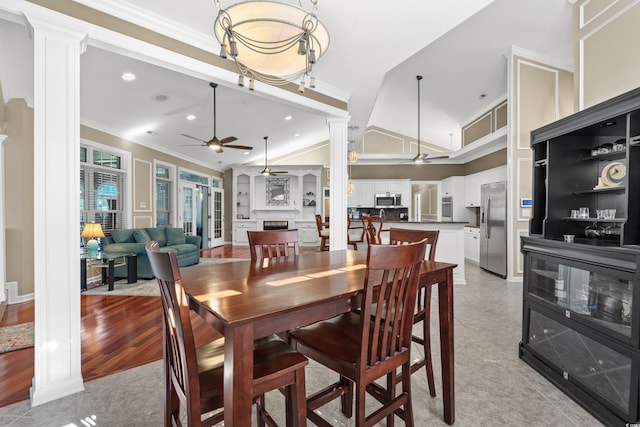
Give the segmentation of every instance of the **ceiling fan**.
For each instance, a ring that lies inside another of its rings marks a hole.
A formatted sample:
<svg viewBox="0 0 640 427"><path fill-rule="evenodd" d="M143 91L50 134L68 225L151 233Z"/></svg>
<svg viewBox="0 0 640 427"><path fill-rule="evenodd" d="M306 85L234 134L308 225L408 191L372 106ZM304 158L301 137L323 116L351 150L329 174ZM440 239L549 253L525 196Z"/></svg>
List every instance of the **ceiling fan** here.
<svg viewBox="0 0 640 427"><path fill-rule="evenodd" d="M268 137L266 136L264 137L265 143L265 166L263 170L262 169L261 174L267 176L279 174L284 174L289 173L286 171L273 171L268 167L267 158L267 147L268 141L267 143Z"/></svg>
<svg viewBox="0 0 640 427"><path fill-rule="evenodd" d="M417 136L418 152L416 156L412 160L413 163L418 164L422 164L426 162L426 161L443 158L447 158L450 157L446 155L440 156L431 156L428 154L421 154L420 151L421 142L420 137L420 83L423 77L421 75L417 75L416 77L418 85L417 96L418 103L417 107L418 115L418 127Z"/></svg>
<svg viewBox="0 0 640 427"><path fill-rule="evenodd" d="M223 152L223 148L230 148L246 150L250 150L254 147L241 145L232 145L228 143L238 140L233 135L219 140L216 135L216 89L218 84L212 82L208 84L213 88L213 112L214 134L212 138L208 141L185 134L181 134L182 136L199 141L203 143L201 146L210 148L216 152L219 153Z"/></svg>

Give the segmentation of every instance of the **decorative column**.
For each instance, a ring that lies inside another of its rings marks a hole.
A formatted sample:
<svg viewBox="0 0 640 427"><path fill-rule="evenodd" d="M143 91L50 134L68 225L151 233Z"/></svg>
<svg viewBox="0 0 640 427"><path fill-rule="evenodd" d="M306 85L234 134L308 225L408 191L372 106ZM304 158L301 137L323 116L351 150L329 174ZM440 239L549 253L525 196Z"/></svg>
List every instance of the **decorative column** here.
<svg viewBox="0 0 640 427"><path fill-rule="evenodd" d="M34 238L35 350L34 376L31 391L31 405L35 406L84 390L81 367L80 303L79 218L80 78L80 55L84 52L86 35L39 16L26 15L33 31L34 49Z"/></svg>
<svg viewBox="0 0 640 427"><path fill-rule="evenodd" d="M347 195L346 191L347 181L347 149L348 145L347 134L347 126L350 118L331 118L327 120L330 133L330 192L331 196L330 217L330 250L343 250L347 248Z"/></svg>

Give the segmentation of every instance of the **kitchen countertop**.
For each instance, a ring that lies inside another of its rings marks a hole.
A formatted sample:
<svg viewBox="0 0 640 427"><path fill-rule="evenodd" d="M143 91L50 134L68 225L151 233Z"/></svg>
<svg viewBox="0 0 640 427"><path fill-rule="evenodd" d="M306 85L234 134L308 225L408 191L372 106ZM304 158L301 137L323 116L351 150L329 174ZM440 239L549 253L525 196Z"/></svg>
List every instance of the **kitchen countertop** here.
<svg viewBox="0 0 640 427"><path fill-rule="evenodd" d="M445 221L411 221L387 220L383 220L384 225L385 224L439 224L465 224L466 227L468 223L468 222Z"/></svg>

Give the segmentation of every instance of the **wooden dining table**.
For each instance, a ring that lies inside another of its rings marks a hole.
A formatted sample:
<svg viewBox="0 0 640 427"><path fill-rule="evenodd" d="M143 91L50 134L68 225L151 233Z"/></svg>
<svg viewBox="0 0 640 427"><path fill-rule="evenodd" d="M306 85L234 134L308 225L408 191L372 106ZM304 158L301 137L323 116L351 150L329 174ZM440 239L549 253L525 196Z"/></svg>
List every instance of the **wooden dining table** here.
<svg viewBox="0 0 640 427"><path fill-rule="evenodd" d="M341 250L306 254L293 257L283 257L254 262L244 261L215 264L201 264L181 270L182 282L191 307L225 337L224 358L224 420L226 426L251 426L253 355L253 340L310 324L360 307L366 267L366 251ZM441 353L444 419L449 425L454 423L454 342L453 319L453 269L457 265L424 260L421 269L420 287L438 285L438 298Z"/></svg>

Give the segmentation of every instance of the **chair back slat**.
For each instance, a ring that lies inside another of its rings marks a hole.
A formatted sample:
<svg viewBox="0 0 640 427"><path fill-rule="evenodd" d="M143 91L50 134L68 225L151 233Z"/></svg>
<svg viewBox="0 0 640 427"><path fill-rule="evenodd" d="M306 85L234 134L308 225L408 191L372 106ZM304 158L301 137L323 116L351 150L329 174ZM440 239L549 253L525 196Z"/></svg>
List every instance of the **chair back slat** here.
<svg viewBox="0 0 640 427"><path fill-rule="evenodd" d="M163 309L163 326L164 342L163 351L168 377L166 381L171 381L171 388L176 394L184 405L187 412L188 425L200 425L200 390L195 342L190 318L188 301L182 285L178 263L175 253L171 252L160 252L157 241L147 242L146 249L152 271L157 280L159 286Z"/></svg>
<svg viewBox="0 0 640 427"><path fill-rule="evenodd" d="M360 362L361 369L366 369L395 356L409 351L411 340L411 330L419 276L421 264L424 259L427 241L423 241L401 245L369 245L362 308L361 334L363 342L361 347Z"/></svg>
<svg viewBox="0 0 640 427"><path fill-rule="evenodd" d="M403 244L420 241L424 239L428 239L428 255L427 259L431 261L435 261L436 250L439 234L439 230L420 230L396 228L390 228L390 244Z"/></svg>
<svg viewBox="0 0 640 427"><path fill-rule="evenodd" d="M297 229L288 229L286 230L247 231L250 249L251 261L260 260L266 258L275 258L285 256L289 256L292 251L295 256L299 255L299 237Z"/></svg>

